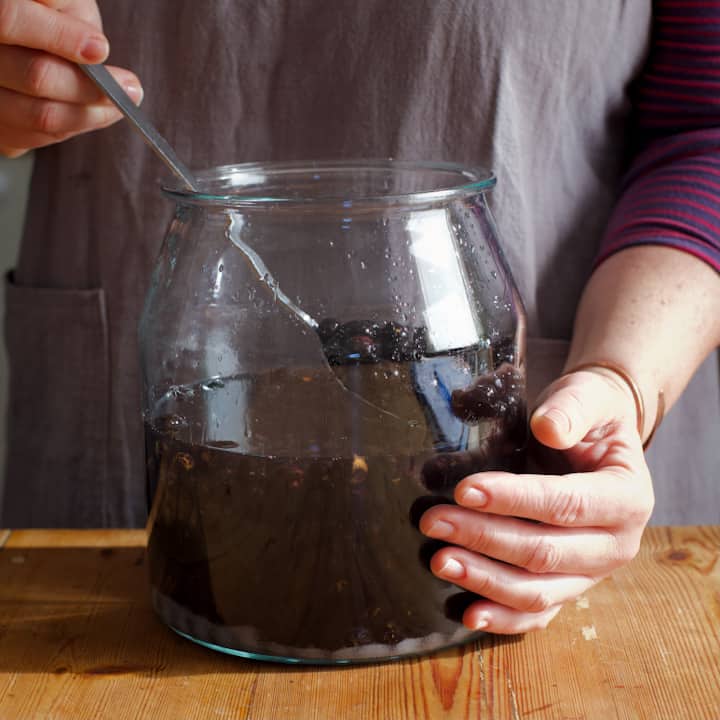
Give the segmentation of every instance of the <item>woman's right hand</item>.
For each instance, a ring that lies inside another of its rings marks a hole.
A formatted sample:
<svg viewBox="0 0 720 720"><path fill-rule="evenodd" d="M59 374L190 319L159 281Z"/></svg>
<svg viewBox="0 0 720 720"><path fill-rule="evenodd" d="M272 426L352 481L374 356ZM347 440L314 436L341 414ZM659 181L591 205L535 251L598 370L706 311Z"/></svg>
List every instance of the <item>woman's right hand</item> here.
<svg viewBox="0 0 720 720"><path fill-rule="evenodd" d="M75 63L93 64L103 62L108 55L109 43L103 34L99 10L95 0L0 0L0 154L9 157L17 157L32 149L52 144L79 134L108 126L120 119L122 115ZM110 72L136 103L142 100L141 84L136 76L128 70L109 67Z"/></svg>

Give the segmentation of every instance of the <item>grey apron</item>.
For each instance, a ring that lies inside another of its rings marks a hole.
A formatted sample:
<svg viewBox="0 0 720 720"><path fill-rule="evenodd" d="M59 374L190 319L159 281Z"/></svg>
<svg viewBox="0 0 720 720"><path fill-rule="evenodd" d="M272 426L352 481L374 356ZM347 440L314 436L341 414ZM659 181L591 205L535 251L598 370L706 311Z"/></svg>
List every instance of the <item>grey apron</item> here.
<svg viewBox="0 0 720 720"><path fill-rule="evenodd" d="M110 62L137 70L146 90L145 109L192 167L253 160L372 157L455 161L492 167L500 179L492 200L507 257L528 308L530 385L537 389L557 374L565 355L576 303L587 278L627 157L628 86L641 69L649 41L651 0L548 0L533 3L516 0L249 0L100 2L112 50ZM151 267L172 209L157 191L163 168L125 123L37 152L26 231L17 268L7 283L6 337L11 365L9 448L3 526L139 526L145 522L144 466L136 326ZM714 448L720 435L717 363L709 360L661 428L649 456L657 486L656 522L718 522L720 501Z"/></svg>

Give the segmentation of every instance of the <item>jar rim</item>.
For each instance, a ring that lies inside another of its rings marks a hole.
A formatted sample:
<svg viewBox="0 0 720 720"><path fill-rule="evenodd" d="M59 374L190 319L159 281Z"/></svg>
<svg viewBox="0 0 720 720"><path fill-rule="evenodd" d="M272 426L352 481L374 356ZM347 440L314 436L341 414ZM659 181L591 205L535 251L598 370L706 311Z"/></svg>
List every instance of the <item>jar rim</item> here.
<svg viewBox="0 0 720 720"><path fill-rule="evenodd" d="M493 172L480 167L469 166L453 162L401 161L390 158L384 159L331 160L286 162L280 161L243 163L212 167L194 174L200 190L194 191L182 186L162 185L161 189L165 196L183 204L219 206L227 208L331 204L345 207L359 205L414 205L432 203L484 193L496 185L496 177ZM290 195L276 190L269 181L287 178L319 180L344 173L349 177L372 172L396 175L437 176L437 183L430 182L414 191L360 192L353 190Z"/></svg>

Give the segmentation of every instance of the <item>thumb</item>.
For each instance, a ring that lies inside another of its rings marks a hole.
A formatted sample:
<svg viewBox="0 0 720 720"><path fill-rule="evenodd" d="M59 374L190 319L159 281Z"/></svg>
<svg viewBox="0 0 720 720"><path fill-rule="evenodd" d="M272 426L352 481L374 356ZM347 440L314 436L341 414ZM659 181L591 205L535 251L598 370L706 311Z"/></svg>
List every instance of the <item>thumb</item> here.
<svg viewBox="0 0 720 720"><path fill-rule="evenodd" d="M541 402L533 412L530 422L531 431L537 440L544 445L559 450L571 448L580 442L593 428L605 425L614 420L624 419L634 423L635 406L631 395L612 379L594 371L578 371L561 377L549 386L541 396Z"/></svg>

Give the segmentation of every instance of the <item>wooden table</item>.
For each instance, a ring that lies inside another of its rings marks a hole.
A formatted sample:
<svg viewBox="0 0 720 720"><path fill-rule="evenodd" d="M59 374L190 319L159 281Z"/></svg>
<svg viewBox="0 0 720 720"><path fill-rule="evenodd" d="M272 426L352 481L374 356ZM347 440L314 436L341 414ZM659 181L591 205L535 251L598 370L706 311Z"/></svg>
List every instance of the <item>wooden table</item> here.
<svg viewBox="0 0 720 720"><path fill-rule="evenodd" d="M522 718L696 720L720 720L720 526L648 529L638 559L562 610L548 630L519 637L487 637L475 645L426 658L350 668L321 669L255 663L213 653L178 637L156 619L151 610L144 561L144 532L129 531L0 531L0 720L123 719L183 720L192 718L275 719L325 718L335 720L477 718L518 720Z"/></svg>

